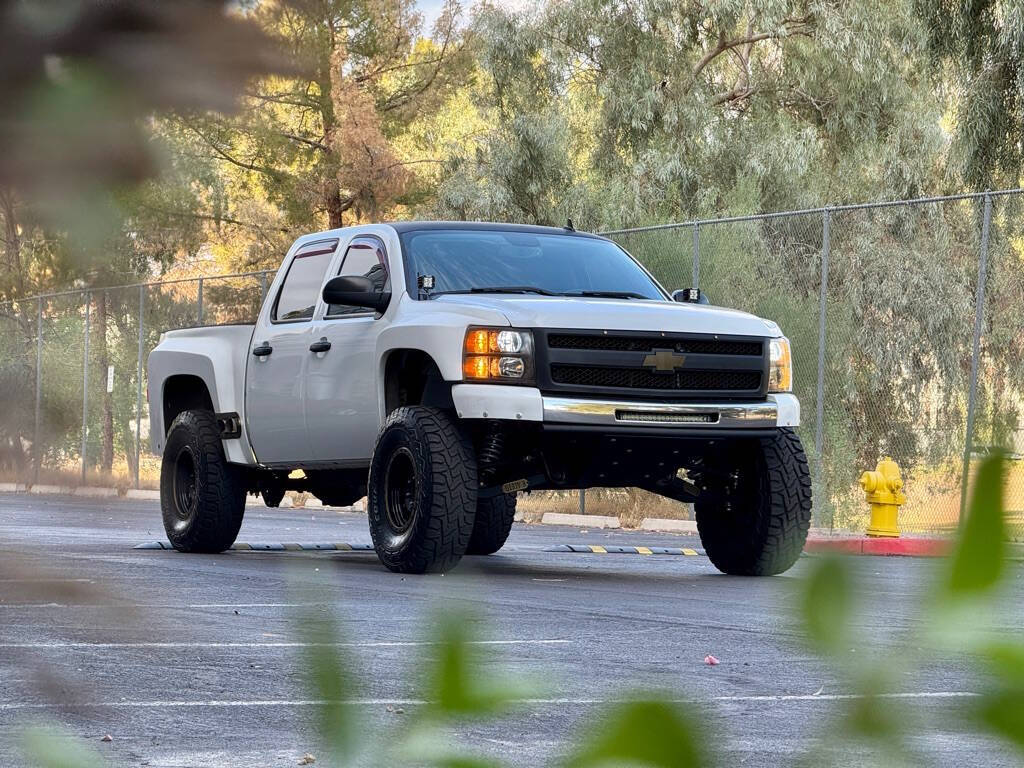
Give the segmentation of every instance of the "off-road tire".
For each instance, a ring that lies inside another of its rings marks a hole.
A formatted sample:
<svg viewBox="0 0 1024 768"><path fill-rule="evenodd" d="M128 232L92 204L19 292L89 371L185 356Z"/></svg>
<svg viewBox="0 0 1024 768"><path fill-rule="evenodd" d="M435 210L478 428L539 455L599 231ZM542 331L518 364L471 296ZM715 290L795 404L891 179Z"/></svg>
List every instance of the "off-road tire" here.
<svg viewBox="0 0 1024 768"><path fill-rule="evenodd" d="M488 555L497 552L505 543L513 525L517 499L516 494L500 494L489 498L478 498L473 530L466 553L470 555Z"/></svg>
<svg viewBox="0 0 1024 768"><path fill-rule="evenodd" d="M738 487L711 501L697 501L694 506L698 531L706 554L718 570L731 575L765 576L783 573L795 563L805 545L811 518L811 479L805 454L799 439L792 429L784 428L771 437L762 438L742 448L734 446L714 459L719 463L730 462L738 477Z"/></svg>
<svg viewBox="0 0 1024 768"><path fill-rule="evenodd" d="M182 412L171 424L162 458L160 495L164 527L172 547L183 552L216 553L229 549L237 537L244 516L246 492L237 469L227 463L223 450L218 423L212 412L200 410Z"/></svg>
<svg viewBox="0 0 1024 768"><path fill-rule="evenodd" d="M370 467L368 490L368 514L371 537L379 559L390 570L403 573L445 572L455 566L466 551L472 533L477 503L477 468L471 442L444 411L433 407L415 406L399 408L392 412L381 427Z"/></svg>

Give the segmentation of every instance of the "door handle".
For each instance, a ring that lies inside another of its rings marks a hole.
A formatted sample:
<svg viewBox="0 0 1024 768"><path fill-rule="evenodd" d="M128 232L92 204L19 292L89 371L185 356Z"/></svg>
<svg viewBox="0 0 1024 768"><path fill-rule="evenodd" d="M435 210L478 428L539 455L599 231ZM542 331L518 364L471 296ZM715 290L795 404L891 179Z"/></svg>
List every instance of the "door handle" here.
<svg viewBox="0 0 1024 768"><path fill-rule="evenodd" d="M269 355L272 353L273 349L268 342L265 341L252 349L252 354L257 357L264 357Z"/></svg>
<svg viewBox="0 0 1024 768"><path fill-rule="evenodd" d="M310 345L309 350L315 353L320 353L327 352L332 346L330 341L325 337L324 337Z"/></svg>

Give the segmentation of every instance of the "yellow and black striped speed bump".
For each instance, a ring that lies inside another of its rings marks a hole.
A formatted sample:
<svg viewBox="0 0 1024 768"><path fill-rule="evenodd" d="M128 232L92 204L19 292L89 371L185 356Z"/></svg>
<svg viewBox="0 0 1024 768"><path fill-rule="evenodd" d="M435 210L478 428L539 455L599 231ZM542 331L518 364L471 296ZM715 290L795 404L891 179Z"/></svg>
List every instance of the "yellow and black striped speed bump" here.
<svg viewBox="0 0 1024 768"><path fill-rule="evenodd" d="M274 552L293 551L373 551L373 545L368 543L251 543L237 542L230 549L234 551L270 551ZM169 542L153 541L135 545L132 549L159 550L174 550Z"/></svg>
<svg viewBox="0 0 1024 768"><path fill-rule="evenodd" d="M544 552L567 553L612 554L666 555L685 556L704 556L704 550L678 547L642 546L568 544L545 547ZM237 542L229 549L236 551L283 552L290 551L328 551L373 552L372 543L255 543ZM151 541L135 545L132 549L173 551L173 547L167 541Z"/></svg>
<svg viewBox="0 0 1024 768"><path fill-rule="evenodd" d="M673 547L647 546L599 545L571 544L563 544L547 548L543 551L550 552L579 553L608 554L672 555L693 556L702 556L706 554L703 549L697 549Z"/></svg>

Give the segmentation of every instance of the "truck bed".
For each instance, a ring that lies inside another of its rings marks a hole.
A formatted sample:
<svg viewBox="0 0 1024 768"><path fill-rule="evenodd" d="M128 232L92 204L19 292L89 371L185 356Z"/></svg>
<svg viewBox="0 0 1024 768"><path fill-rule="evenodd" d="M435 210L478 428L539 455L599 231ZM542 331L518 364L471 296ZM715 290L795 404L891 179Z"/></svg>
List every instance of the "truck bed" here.
<svg viewBox="0 0 1024 768"><path fill-rule="evenodd" d="M150 386L149 395L151 404L164 402L162 387L170 376L195 376L206 382L216 412L236 412L242 424L242 435L240 439L225 440L225 448L229 461L248 464L253 461L245 432L243 408L245 388L245 373L255 324L233 324L172 330L164 333L159 344L150 354L148 366ZM154 452L161 453L167 427L160 409L152 408L150 413L151 425L150 439Z"/></svg>

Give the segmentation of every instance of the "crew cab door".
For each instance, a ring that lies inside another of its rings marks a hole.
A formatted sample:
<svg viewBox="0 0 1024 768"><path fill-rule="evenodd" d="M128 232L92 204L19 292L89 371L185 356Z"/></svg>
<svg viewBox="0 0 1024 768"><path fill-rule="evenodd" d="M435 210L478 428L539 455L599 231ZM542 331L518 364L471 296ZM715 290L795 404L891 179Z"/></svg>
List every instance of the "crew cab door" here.
<svg viewBox="0 0 1024 768"><path fill-rule="evenodd" d="M325 276L339 242L336 237L305 244L297 250L272 302L262 311L253 336L247 367L245 413L249 438L258 462L265 464L296 464L313 459L304 416L305 367L311 354L313 317Z"/></svg>
<svg viewBox="0 0 1024 768"><path fill-rule="evenodd" d="M380 423L376 363L376 341L385 321L370 308L330 304L312 331L313 340L322 350L309 356L306 378L305 418L313 455L319 461L358 465L370 459ZM375 236L359 235L351 241L340 264L338 275L361 275L370 279L377 290L390 291L389 267L385 243Z"/></svg>

